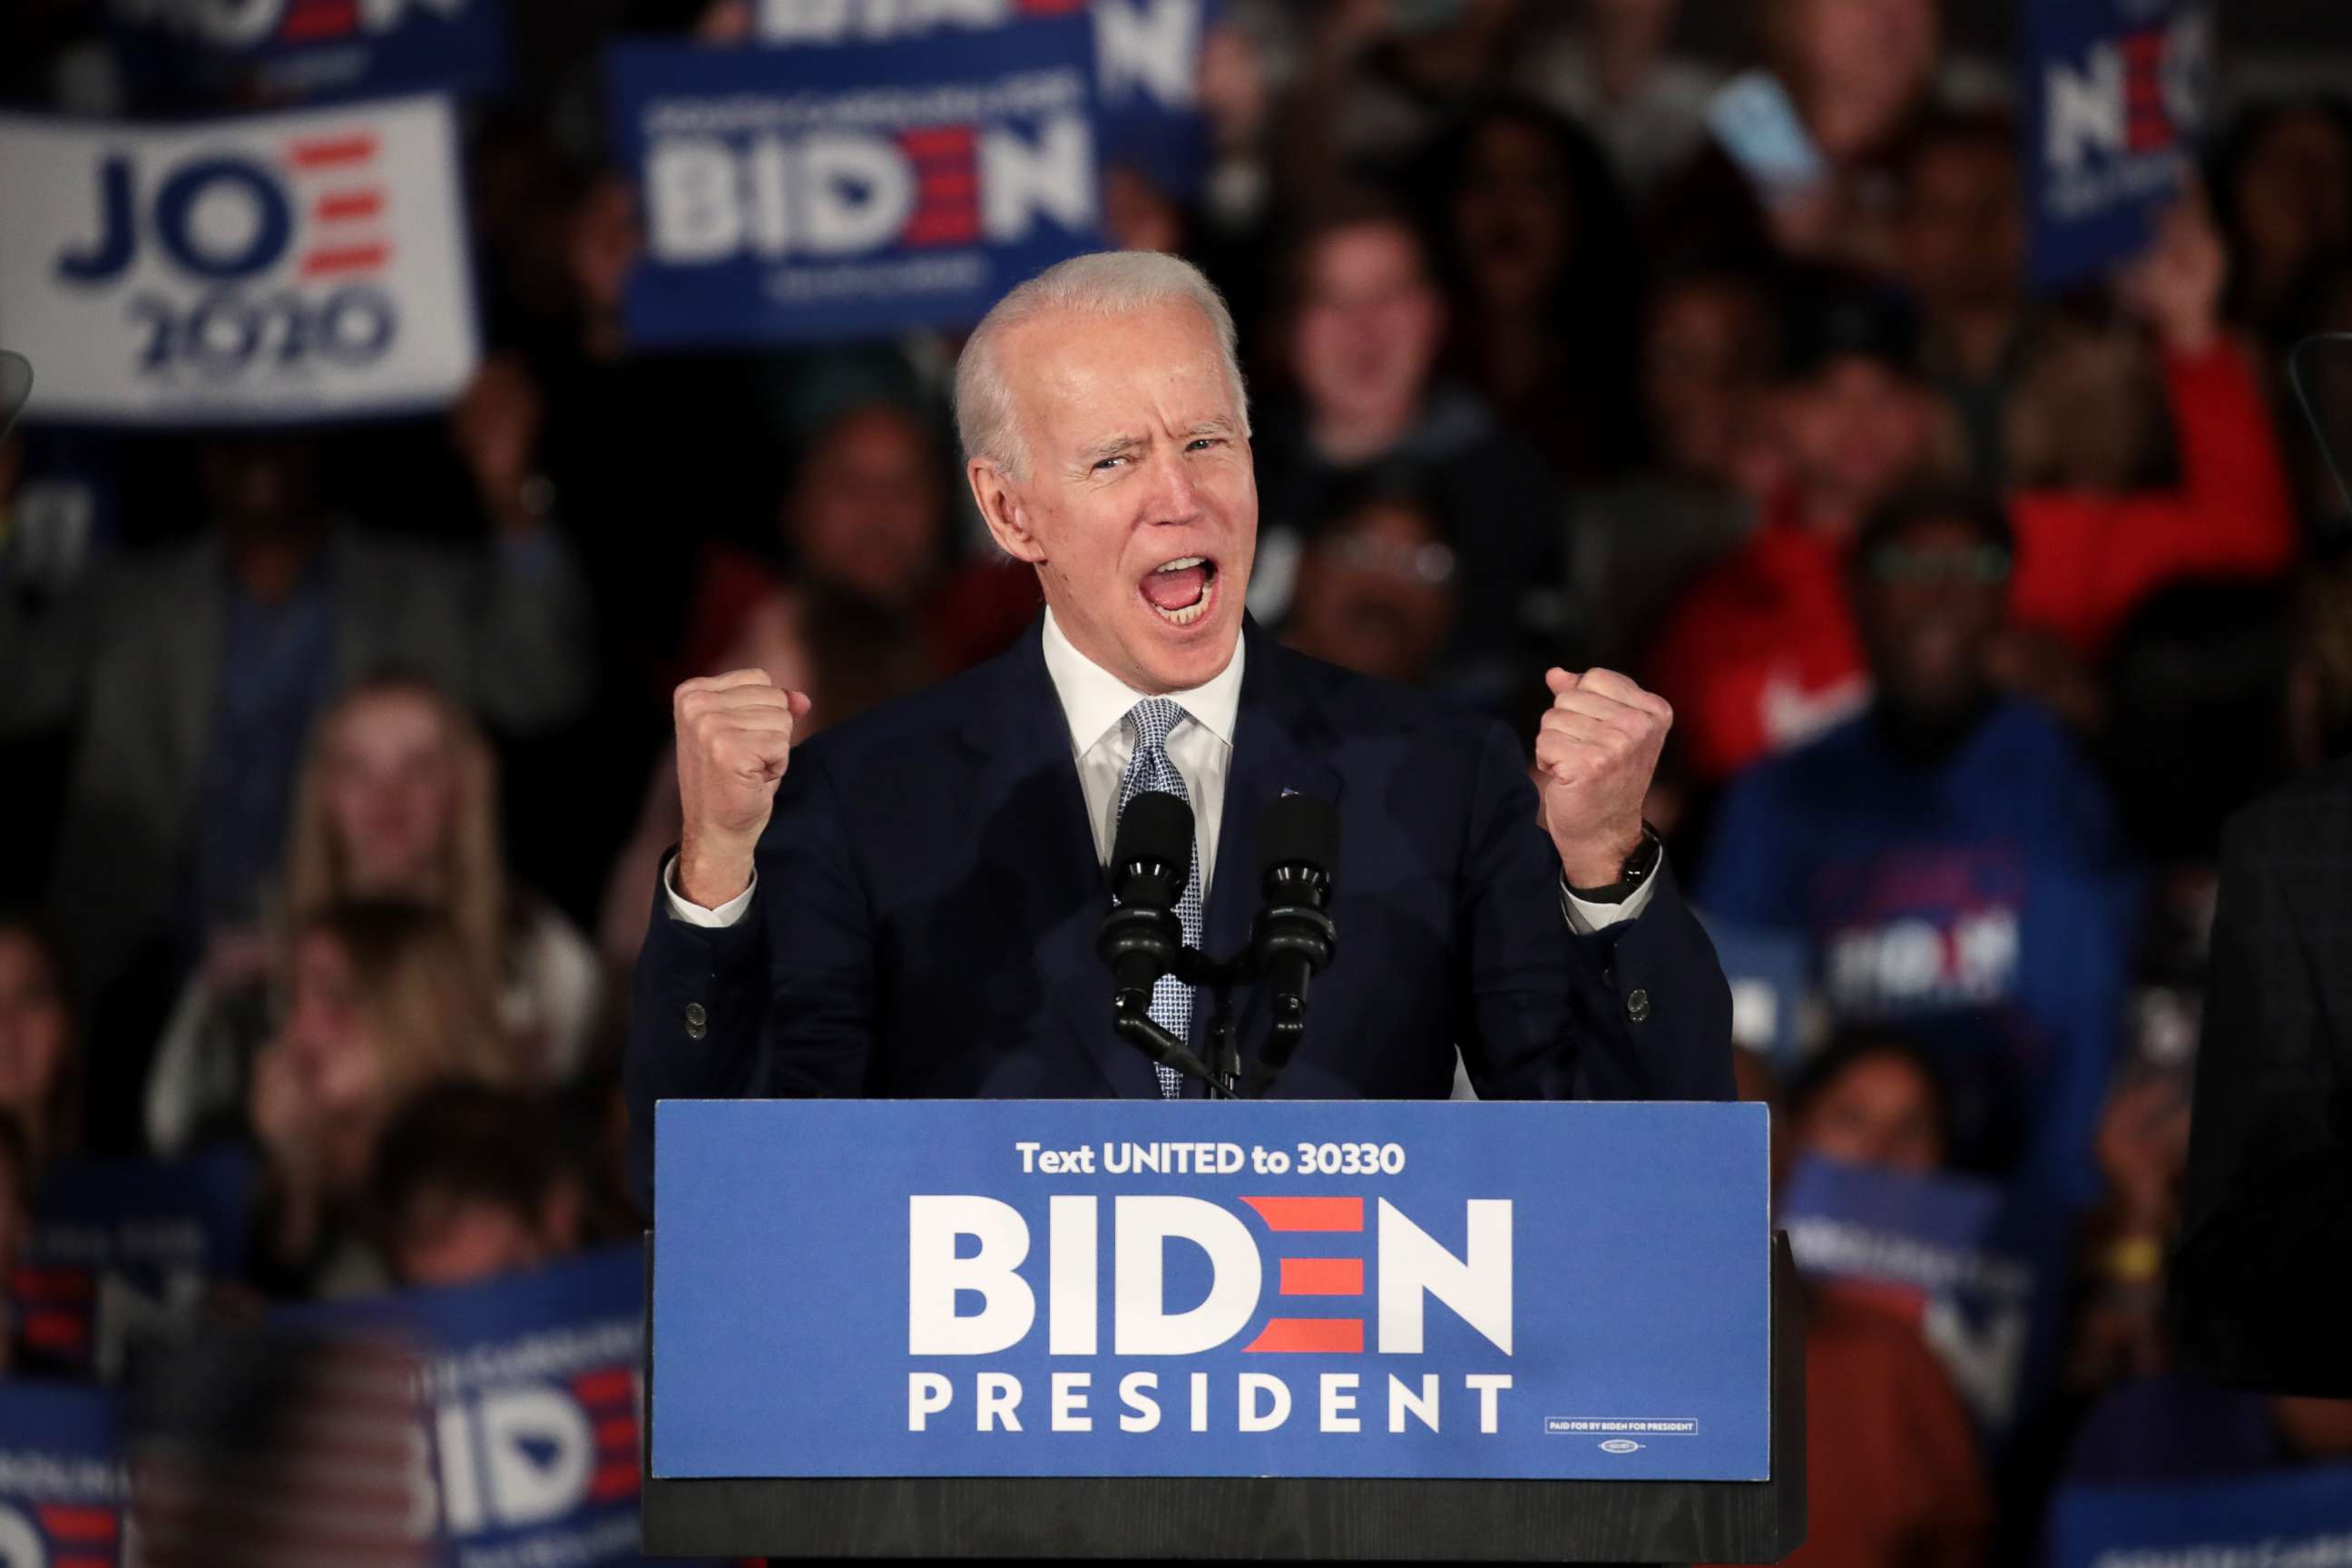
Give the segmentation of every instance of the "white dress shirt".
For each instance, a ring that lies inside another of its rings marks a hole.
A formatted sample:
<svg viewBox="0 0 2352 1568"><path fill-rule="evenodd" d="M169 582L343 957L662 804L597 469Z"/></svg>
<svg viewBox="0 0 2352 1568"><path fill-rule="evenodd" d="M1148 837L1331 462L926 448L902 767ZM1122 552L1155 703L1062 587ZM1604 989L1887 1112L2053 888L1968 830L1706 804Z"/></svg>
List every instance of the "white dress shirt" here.
<svg viewBox="0 0 2352 1568"><path fill-rule="evenodd" d="M1108 867L1114 844L1121 788L1137 738L1125 715L1146 697L1083 656L1061 631L1049 608L1045 615L1043 641L1044 660L1064 710L1098 862ZM1199 687L1166 694L1185 712L1165 742L1168 756L1183 778L1194 817L1197 863L1202 869L1201 894L1205 910L1215 868L1226 778L1229 773L1245 655L1244 641L1238 638L1225 668Z"/></svg>
<svg viewBox="0 0 2352 1568"><path fill-rule="evenodd" d="M1083 655L1069 642L1048 608L1043 631L1043 657L1065 715L1098 862L1108 867L1114 842L1120 789L1137 739L1124 717L1146 697ZM1246 645L1237 637L1233 657L1223 670L1198 688L1167 693L1186 713L1167 740L1167 754L1185 781L1194 815L1198 863L1202 868L1202 895L1205 908L1217 863L1218 838L1238 712ZM1594 903L1562 891L1562 910L1570 928L1586 934L1641 914L1655 884L1652 879L1621 904ZM757 879L733 900L708 910L685 900L675 886L675 856L663 876L671 915L691 925L717 928L736 924L751 902Z"/></svg>

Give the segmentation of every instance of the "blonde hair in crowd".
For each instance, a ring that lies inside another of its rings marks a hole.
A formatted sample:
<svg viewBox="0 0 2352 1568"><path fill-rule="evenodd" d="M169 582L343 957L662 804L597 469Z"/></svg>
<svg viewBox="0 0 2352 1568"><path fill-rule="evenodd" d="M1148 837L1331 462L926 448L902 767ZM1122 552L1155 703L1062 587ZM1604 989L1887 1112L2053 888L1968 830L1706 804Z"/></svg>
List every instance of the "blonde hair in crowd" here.
<svg viewBox="0 0 2352 1568"><path fill-rule="evenodd" d="M499 1015L497 990L484 984L464 938L449 920L430 909L387 901L332 903L314 912L296 929L305 934L324 934L337 942L351 968L357 1010L381 1052L385 1109L394 1110L431 1084L457 1080L509 1087L526 1076Z"/></svg>
<svg viewBox="0 0 2352 1568"><path fill-rule="evenodd" d="M430 902L446 920L469 963L495 999L504 985L509 905L498 816L495 762L488 742L469 714L430 683L408 677L382 677L357 683L329 708L316 727L298 781L286 866L287 915L297 929L332 905L355 897L328 800L327 775L339 726L358 706L373 698L393 694L416 698L433 708L452 758L456 780L450 825Z"/></svg>

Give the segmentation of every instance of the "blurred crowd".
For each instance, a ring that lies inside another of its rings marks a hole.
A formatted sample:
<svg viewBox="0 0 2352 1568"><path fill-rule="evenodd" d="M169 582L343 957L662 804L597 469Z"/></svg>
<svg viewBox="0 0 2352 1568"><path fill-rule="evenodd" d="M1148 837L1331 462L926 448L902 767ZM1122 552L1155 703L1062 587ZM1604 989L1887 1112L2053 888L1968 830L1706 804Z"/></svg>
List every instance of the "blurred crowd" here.
<svg viewBox="0 0 2352 1568"><path fill-rule="evenodd" d="M1547 664L1624 669L1673 702L1677 721L1649 806L1733 972L1748 1092L1774 1103L1783 1154L2000 1183L2068 1228L2066 1352L2022 1430L1989 1447L1914 1321L1823 1289L1809 1320L1813 1532L1808 1563L2016 1562L2062 1479L2182 1479L2352 1455L2352 1408L2217 1390L2172 1363L2160 1280L2179 1208L2216 844L2232 809L2352 739L2352 585L2346 503L2285 382L2286 351L2308 332L2352 330L2352 99L2237 96L2148 250L2105 280L2052 298L2028 289L2026 183L2005 73L1947 51L1936 0L1763 0L1744 58L1682 53L1675 0L1225 0L1200 62L1213 166L1189 201L1115 163L1104 192L1111 242L1185 253L1225 289L1244 330L1261 512L1253 614L1301 651L1456 698L1532 734ZM486 1279L635 1230L619 1179L618 1008L677 818L667 693L682 677L757 664L832 724L999 651L1037 612L1034 579L990 552L963 493L944 401L953 336L720 354L632 353L622 300L641 244L632 191L597 145L593 45L606 27L740 40L745 0L648 0L624 7L517 6L519 88L469 113L467 179L490 356L446 416L307 430L14 437L0 452L0 1249L19 1241L57 1161L246 1149L259 1171L247 1290L279 1299ZM1708 121L1712 95L1740 70L1779 84L1825 165L1801 186L1763 179ZM26 497L45 442L111 476L113 528L68 561L25 549ZM24 102L68 107L99 38L94 6L44 0L17 17L5 87ZM1794 952L1798 984L1749 984L1744 953Z"/></svg>

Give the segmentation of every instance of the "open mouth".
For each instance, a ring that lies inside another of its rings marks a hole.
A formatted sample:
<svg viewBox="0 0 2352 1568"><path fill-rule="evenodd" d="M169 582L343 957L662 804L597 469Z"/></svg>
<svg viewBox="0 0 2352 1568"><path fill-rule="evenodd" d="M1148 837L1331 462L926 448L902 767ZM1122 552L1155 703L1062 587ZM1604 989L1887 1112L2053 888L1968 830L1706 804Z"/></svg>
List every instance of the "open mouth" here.
<svg viewBox="0 0 2352 1568"><path fill-rule="evenodd" d="M1213 559L1194 555L1170 560L1143 577L1139 589L1145 601L1165 622L1180 626L1192 625L1205 616L1214 601L1217 568Z"/></svg>

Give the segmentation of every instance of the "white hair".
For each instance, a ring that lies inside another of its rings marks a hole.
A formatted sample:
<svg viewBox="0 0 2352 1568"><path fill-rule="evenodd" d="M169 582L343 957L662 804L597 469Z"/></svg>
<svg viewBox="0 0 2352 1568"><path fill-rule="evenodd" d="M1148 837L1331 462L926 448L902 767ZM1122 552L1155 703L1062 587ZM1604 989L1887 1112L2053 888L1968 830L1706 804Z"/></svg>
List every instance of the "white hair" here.
<svg viewBox="0 0 2352 1568"><path fill-rule="evenodd" d="M1216 338L1223 376L1245 436L1249 433L1246 395L1237 353L1237 336L1232 316L1218 290L1196 267L1179 258L1152 250L1089 252L1055 265L1011 290L988 311L968 339L957 364L953 399L959 437L967 459L988 458L1014 479L1024 477L1028 457L1009 382L999 356L1000 341L1008 331L1058 310L1108 318L1133 314L1172 301L1189 301L1204 315Z"/></svg>

